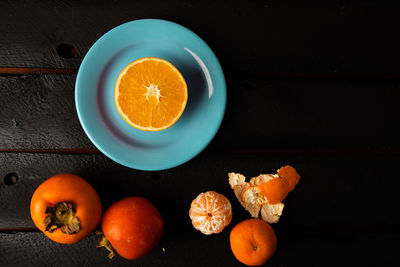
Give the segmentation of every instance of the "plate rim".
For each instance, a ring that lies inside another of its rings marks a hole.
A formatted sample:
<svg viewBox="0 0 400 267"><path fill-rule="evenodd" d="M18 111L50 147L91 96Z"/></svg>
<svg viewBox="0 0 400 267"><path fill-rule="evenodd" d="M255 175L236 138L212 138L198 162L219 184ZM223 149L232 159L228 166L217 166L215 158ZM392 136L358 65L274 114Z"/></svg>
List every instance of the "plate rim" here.
<svg viewBox="0 0 400 267"><path fill-rule="evenodd" d="M82 60L76 77L74 99L75 97L75 106L79 121L86 135L95 147L103 154L115 162L122 165L133 169L147 171L158 171L170 169L181 165L189 161L201 153L212 141L220 128L220 127L225 116L227 97L226 82L224 73L220 63L214 52L202 38L186 27L172 21L160 19L147 18L145 19L141 19L129 21L116 26L105 33L95 41L93 45L89 49ZM222 98L219 103L221 107L221 115L215 124L215 128L209 132L209 138L200 146L200 149L194 149L178 160L174 160L172 164L161 164L143 167L139 164L133 164L122 159L105 150L91 134L87 126L82 117L78 102L79 96L79 82L82 78L82 73L81 69L87 64L87 59L89 54L95 53L96 48L106 36L118 30L123 27L125 27L129 24L134 24L140 22L157 22L169 24L175 27L182 28L197 37L207 49L207 51L213 59L217 68L221 73L219 90L222 90Z"/></svg>

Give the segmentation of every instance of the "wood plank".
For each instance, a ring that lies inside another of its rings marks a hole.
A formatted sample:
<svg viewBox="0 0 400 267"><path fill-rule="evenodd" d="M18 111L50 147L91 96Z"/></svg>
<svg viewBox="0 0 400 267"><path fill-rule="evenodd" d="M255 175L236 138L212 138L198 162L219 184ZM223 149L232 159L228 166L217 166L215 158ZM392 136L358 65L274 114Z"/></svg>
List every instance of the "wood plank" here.
<svg viewBox="0 0 400 267"><path fill-rule="evenodd" d="M74 69L65 69L49 68L45 68L25 67L0 67L0 74L3 75L18 75L39 74L76 74L78 70Z"/></svg>
<svg viewBox="0 0 400 267"><path fill-rule="evenodd" d="M74 90L75 76L65 75L38 75L16 76L0 77L0 134L1 138L0 143L0 148L6 148L15 149L19 148L40 149L69 148L94 148L84 133L77 117L74 100Z"/></svg>
<svg viewBox="0 0 400 267"><path fill-rule="evenodd" d="M214 190L227 196L232 203L235 223L249 217L248 213L239 205L227 181L227 173L233 171L242 173L248 177L252 177L262 173L273 172L281 166L287 164L294 166L303 177L296 190L287 197L285 211L276 229L310 229L374 232L378 231L399 232L397 227L400 223L400 214L396 212L399 181L396 175L400 160L400 156L355 156L284 155L272 156L217 155L203 154L179 167L160 172L145 172L133 170L122 166L101 155L69 155L55 154L1 153L0 158L0 178L2 179L9 173L17 173L18 181L13 185L7 185L1 180L0 185L0 229L18 227L30 228L34 226L30 218L29 207L30 199L37 186L47 178L58 173L75 173L87 179L98 191L104 207L126 196L133 195L140 195L150 198L160 210L164 218L168 232L190 231L192 227L187 214L190 203L201 191Z"/></svg>
<svg viewBox="0 0 400 267"><path fill-rule="evenodd" d="M324 156L335 155L387 155L394 155L392 156L400 155L400 150L396 149L319 149L305 150L295 149L297 150L289 149L225 149L221 150L211 149L206 149L207 153L222 155L227 155L225 154L234 155L292 155L320 155ZM38 154L42 153L57 154L102 154L99 150L95 148L90 149L0 149L0 153L34 153Z"/></svg>
<svg viewBox="0 0 400 267"><path fill-rule="evenodd" d="M184 230L164 235L157 247L143 258L133 261L129 261L117 256L113 260L108 260L105 250L94 248L98 238L93 234L75 245L63 245L55 243L48 239L41 233L0 233L0 248L2 252L0 259L0 266L125 266L134 264L140 266L243 266L234 258L229 245L229 230L215 236L206 236L190 231ZM268 266L354 266L396 266L392 264L397 261L397 245L400 240L399 234L345 232L295 231L289 229L284 231L277 230L278 240L278 249L273 258L268 262Z"/></svg>
<svg viewBox="0 0 400 267"><path fill-rule="evenodd" d="M129 184L133 189L141 184L146 184L150 186L154 183L150 172L142 172L126 168L110 160L102 155L67 155L55 154L3 153L0 154L1 170L0 197L1 201L0 206L0 228L8 228L35 227L30 218L29 203L34 190L46 179L58 173L76 173L86 178L96 189L102 197L102 201L105 206L109 205L111 200L116 201L115 197L122 198L125 193L118 193L119 189ZM2 179L9 173L16 173L18 177L17 183L13 185L6 185ZM114 179L116 171L121 180L117 181ZM108 197L108 190L111 190L112 196ZM99 183L100 180L104 181L104 185ZM140 195L140 191L133 190L137 192L135 193ZM98 170L93 173L94 169ZM128 182L124 181L128 178Z"/></svg>
<svg viewBox="0 0 400 267"><path fill-rule="evenodd" d="M270 2L250 1L244 3L231 3L215 2L204 4L198 1L185 1L175 0L166 2L158 0L134 1L97 1L95 6L75 1L27 1L0 2L0 31L2 35L0 42L0 67L78 68L81 61L91 45L103 34L114 27L128 21L144 18L158 18L170 20L186 26L196 32L209 44L221 61L226 73L240 74L244 71L301 72L335 72L398 73L397 63L400 59L398 31L400 4L394 1L368 1L368 3L356 3L338 0L327 3L274 1ZM63 58L58 55L56 50L59 45L64 43L73 45L77 50L77 55L72 58Z"/></svg>
<svg viewBox="0 0 400 267"><path fill-rule="evenodd" d="M399 81L393 80L384 81L380 80L351 80L341 79L315 80L293 79L289 80L245 78L233 78L227 81L228 95L226 114L219 133L209 147L209 151L256 150L342 150L351 149L360 151L365 150L400 150L400 129L397 125L397 100L400 96ZM93 146L83 132L76 114L74 102L74 91L75 75L37 75L0 77L0 151L24 149L37 149L41 152L48 150L60 149L67 152L82 149L92 151Z"/></svg>
<svg viewBox="0 0 400 267"><path fill-rule="evenodd" d="M298 79L286 80L238 79L228 81L228 97L226 113L223 123L212 145L229 148L254 149L320 149L367 148L371 149L376 148L393 149L397 147L397 137L400 131L394 122L397 111L396 96L400 94L398 82L363 81L331 80L308 80Z"/></svg>
<svg viewBox="0 0 400 267"><path fill-rule="evenodd" d="M251 72L242 72L239 74L235 74L234 77L242 77L249 78L253 77L257 78L282 79L335 79L358 80L400 80L400 74L391 74L369 73L348 73L326 72L277 72L253 71ZM4 76L9 75L18 75L41 74L77 74L78 69L45 68L25 67L0 67L0 75ZM230 79L232 77L227 75L226 78Z"/></svg>
<svg viewBox="0 0 400 267"><path fill-rule="evenodd" d="M0 238L0 266L27 266L54 266L61 260L63 266L119 266L131 263L117 256L112 262L105 257L105 252L94 248L97 238L93 234L77 244L65 246L52 242L39 232L26 232L33 225L29 217L29 202L34 189L46 178L56 173L73 172L85 177L97 190L105 207L124 196L136 194L148 197L158 206L165 220L166 229L160 244L147 257L133 262L142 266L184 266L189 262L191 266L240 266L229 250L229 232L234 225L249 216L238 204L227 183L226 174L229 170L240 172L250 177L265 171L272 171L284 164L293 164L303 176L301 182L285 201L286 206L280 222L274 226L278 236L279 247L277 253L268 265L275 266L339 266L352 266L356 265L371 266L391 263L396 259L397 247L400 237L398 227L400 216L396 213L398 180L395 175L400 157L386 156L299 156L284 156L202 155L182 166L162 172L140 172L123 167L100 155L61 155L17 153L1 153L0 158L0 174L3 178L7 173L14 172L18 175L17 184L8 186L0 182ZM215 190L226 195L232 203L234 214L233 221L222 234L214 236L203 236L192 228L187 212L191 200L201 191ZM23 228L24 232L10 232L10 228Z"/></svg>
<svg viewBox="0 0 400 267"><path fill-rule="evenodd" d="M98 149L94 148L88 148L78 149L70 148L64 149L66 148L52 149L27 149L22 148L18 149L0 149L0 153L42 153L63 154L99 154L101 153Z"/></svg>

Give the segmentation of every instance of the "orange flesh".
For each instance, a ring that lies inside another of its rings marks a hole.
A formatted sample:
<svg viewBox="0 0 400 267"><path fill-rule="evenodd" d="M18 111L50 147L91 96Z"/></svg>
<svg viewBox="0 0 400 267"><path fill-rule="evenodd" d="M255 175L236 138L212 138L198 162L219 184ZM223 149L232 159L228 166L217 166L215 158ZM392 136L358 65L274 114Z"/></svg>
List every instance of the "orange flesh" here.
<svg viewBox="0 0 400 267"><path fill-rule="evenodd" d="M224 196L216 192L212 191L209 191L204 193L199 194L196 198L192 203L189 211L189 215L192 221L193 226L204 234L215 234L221 232L230 222L232 218L232 212L231 205L228 199Z"/></svg>
<svg viewBox="0 0 400 267"><path fill-rule="evenodd" d="M139 129L149 131L156 131L163 130L171 126L177 121L184 111L187 101L187 85L181 73L169 62L158 58L142 58L131 63L121 72L117 80L115 90L115 100L117 108L122 117L132 126Z"/></svg>

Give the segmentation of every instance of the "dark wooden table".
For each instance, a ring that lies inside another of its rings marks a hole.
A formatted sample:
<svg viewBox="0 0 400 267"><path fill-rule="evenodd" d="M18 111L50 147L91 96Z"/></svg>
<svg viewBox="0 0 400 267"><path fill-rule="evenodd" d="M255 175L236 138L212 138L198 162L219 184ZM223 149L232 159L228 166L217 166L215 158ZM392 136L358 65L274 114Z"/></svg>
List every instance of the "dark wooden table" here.
<svg viewBox="0 0 400 267"><path fill-rule="evenodd" d="M296 167L302 176L301 182L285 201L286 206L280 222L273 226L278 236L278 251L266 266L395 266L398 262L400 235L399 195L400 131L399 122L400 70L400 4L394 1L367 1L363 2L335 1L324 3L317 1L249 1L245 3L177 0L115 1L27 1L0 1L0 266L241 266L230 251L229 232L235 224L249 217L248 213L239 205L227 182L227 171L236 171L251 177L263 172L272 172L286 163ZM143 18L158 18L170 20L188 27L203 38L215 52L221 63L226 76L228 97L226 113L220 131L210 145L197 157L179 167L159 172L147 172L130 169L115 163L103 155L91 144L79 124L74 105L74 84L80 63L91 45L105 32L125 22ZM140 195L150 198L159 209L165 221L165 234L156 249L142 259L130 262L118 256L109 261L104 250L95 248L97 237L93 234L75 245L61 245L51 241L35 228L29 213L30 198L36 187L51 175L64 172L75 173L87 179L97 190L105 207L128 195ZM234 216L231 224L220 235L206 236L192 228L188 213L190 202L199 192L215 190L226 195L232 203Z"/></svg>

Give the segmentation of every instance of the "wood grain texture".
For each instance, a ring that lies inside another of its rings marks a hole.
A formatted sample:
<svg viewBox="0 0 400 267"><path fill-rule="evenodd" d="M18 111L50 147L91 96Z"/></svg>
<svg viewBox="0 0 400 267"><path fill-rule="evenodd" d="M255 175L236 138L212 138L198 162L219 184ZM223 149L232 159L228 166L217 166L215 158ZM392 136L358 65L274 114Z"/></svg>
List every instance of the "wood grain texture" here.
<svg viewBox="0 0 400 267"><path fill-rule="evenodd" d="M90 142L85 135L77 117L74 100L74 90L75 76L65 75L37 75L0 77L0 148L11 148L15 149L20 148L52 149L57 148L93 148Z"/></svg>
<svg viewBox="0 0 400 267"><path fill-rule="evenodd" d="M396 97L390 97L399 94L398 82L379 82L365 81L353 82L333 80L324 81L286 80L279 80L233 79L228 82L228 101L225 117L220 130L210 148L217 147L223 147L227 149L277 149L342 149L346 148L357 149L379 148L386 149L393 149L397 147L397 127L395 123L396 111ZM391 129L387 131L383 129Z"/></svg>
<svg viewBox="0 0 400 267"><path fill-rule="evenodd" d="M74 69L68 69L48 68L44 68L24 67L13 67L15 68L9 67L0 67L0 75L18 75L39 74L76 74L78 70Z"/></svg>
<svg viewBox="0 0 400 267"><path fill-rule="evenodd" d="M1 168L1 180L9 173L16 173L18 176L18 182L14 185L7 186L3 181L0 185L0 196L1 200L0 207L0 228L35 227L30 218L29 205L31 197L34 191L43 181L52 176L59 173L75 173L84 177L91 183L102 196L103 205L109 205L111 200L115 201L123 196L117 191L111 190L113 196L109 195L108 190L112 188L114 183L119 183L119 186L130 185L134 189L137 184L145 184L152 185L151 173L132 170L115 163L102 155L84 155L34 154L24 153L20 154L6 153L0 154ZM122 180L115 182L115 173L116 171ZM104 184L97 183L103 179ZM135 193L139 194L141 193L134 190ZM125 179L131 182L126 183Z"/></svg>
<svg viewBox="0 0 400 267"><path fill-rule="evenodd" d="M377 148L392 149L398 147L397 137L400 133L395 121L397 116L396 102L400 93L399 88L399 83L395 81L387 82L332 80L307 80L297 79L291 80L233 79L228 81L228 97L226 113L223 123L212 145L228 148L257 149L338 149L349 148L356 149Z"/></svg>
<svg viewBox="0 0 400 267"><path fill-rule="evenodd" d="M94 148L67 148L43 149L34 149L19 148L15 149L0 149L0 153L41 153L62 154L99 154L101 153L98 149Z"/></svg>
<svg viewBox="0 0 400 267"><path fill-rule="evenodd" d="M0 249L2 253L0 260L0 266L72 266L168 266L243 266L234 257L230 250L229 241L229 232L225 231L218 235L212 236L205 236L193 231L189 233L183 232L168 236L164 236L156 248L143 258L137 260L129 261L117 256L112 260L107 259L105 250L94 248L98 238L93 234L75 245L63 245L55 243L48 239L41 233L0 233ZM397 255L397 245L400 240L400 234L370 233L362 234L358 232L339 231L335 232L314 231L310 230L296 231L277 231L278 241L278 248L276 253L266 266L278 267L297 266L393 266Z"/></svg>
<svg viewBox="0 0 400 267"><path fill-rule="evenodd" d="M15 171L19 176L18 183L10 187L0 183L0 266L54 266L61 261L61 266L115 266L133 264L144 266L198 266L240 266L231 253L229 246L229 232L235 224L249 217L248 213L239 205L227 181L227 171L236 171L251 177L263 172L272 172L284 164L292 164L303 175L300 183L284 202L286 206L280 222L273 226L278 236L278 251L268 266L374 266L383 264L390 267L397 257L397 244L400 240L400 216L396 213L398 180L393 174L397 169L400 157L364 156L242 156L201 156L177 168L161 172L140 172L123 167L100 155L69 155L25 154L0 154L0 175ZM65 246L52 242L39 232L1 232L5 227L34 227L28 215L30 197L37 186L48 177L60 172L73 172L86 178L97 190L105 207L128 195L141 195L147 197L158 207L165 221L165 231L161 241L154 251L141 260L130 262L117 257L111 262L106 257L106 251L94 249L97 237L93 235L77 244ZM227 196L233 206L233 221L220 235L204 236L192 227L188 214L190 203L199 193L207 190L214 190Z"/></svg>
<svg viewBox="0 0 400 267"><path fill-rule="evenodd" d="M226 73L240 73L248 71L306 72L310 71L323 72L335 72L398 73L397 63L400 59L398 29L400 19L398 15L399 3L390 1L369 1L365 3L342 1L333 1L320 3L313 1L290 2L286 1L246 1L246 3L217 1L205 4L201 2L176 0L166 2L158 0L134 1L98 1L94 4L80 1L35 1L19 0L17 1L1 1L0 6L0 31L2 35L0 42L0 67L29 67L78 68L81 61L91 45L103 34L114 27L131 20L146 18L157 18L170 20L182 24L200 35L211 47L221 61ZM57 55L56 48L61 43L71 44L77 48L78 52L74 58L66 59Z"/></svg>
<svg viewBox="0 0 400 267"><path fill-rule="evenodd" d="M398 204L400 149L398 119L400 40L398 32L400 3L392 1L371 1L360 3L339 0L326 3L311 1L249 1L245 3L177 0L116 1L39 1L18 0L0 2L0 266L243 266L234 259L229 247L229 232L235 224L250 217L248 213L240 206L227 182L227 171L240 172L249 177L274 170L289 163L303 175L299 185L285 200L285 209L279 223L273 226L278 236L278 251L267 266L396 266L400 238ZM144 172L123 167L101 154L86 137L78 121L74 103L75 73L91 45L103 34L122 23L143 18L158 18L174 21L191 29L207 42L220 60L227 79L228 104L222 127L205 152L179 167L159 172ZM62 245L52 242L36 229L30 218L29 203L34 190L46 179L56 173L76 173L89 181L99 193L104 209L117 200L132 195L146 196L158 207L165 221L165 232L159 245L145 258L135 261L127 261L118 256L111 262L103 249L94 249L97 238L94 234L75 245ZM204 236L192 227L188 214L190 203L199 193L212 189L227 196L233 206L233 221L220 235ZM68 59L58 55L57 48L61 44L71 44L78 54Z"/></svg>
<svg viewBox="0 0 400 267"><path fill-rule="evenodd" d="M343 80L330 79L326 80L281 79L232 78L227 81L227 90L228 96L226 113L221 127L215 139L209 147L207 151L258 150L322 150L326 149L337 150L400 150L400 130L397 126L397 101L400 96L399 81ZM79 149L90 150L94 148L83 131L77 118L74 102L74 91L75 75L39 75L0 77L0 150L30 149L46 150L59 149Z"/></svg>
<svg viewBox="0 0 400 267"><path fill-rule="evenodd" d="M225 195L231 200L234 211L234 223L246 218L248 214L238 204L227 182L227 175L229 171L239 172L250 178L261 173L271 173L286 163L296 167L303 177L298 188L288 196L284 213L278 226L283 229L300 228L312 228L321 229L330 228L369 231L398 231L396 227L400 222L400 215L393 211L398 203L397 198L398 179L393 176L400 161L400 156L300 156L284 156L202 155L179 167L160 172L146 172L133 170L122 166L101 155L83 155L17 154L0 154L0 178L12 172L19 176L18 182L10 187L0 182L0 228L21 227L34 227L29 214L30 199L36 187L46 179L57 173L75 173L87 179L97 190L105 207L125 196L140 195L150 198L160 210L165 220L168 231L175 232L192 230L187 213L191 201L202 191L215 190Z"/></svg>

